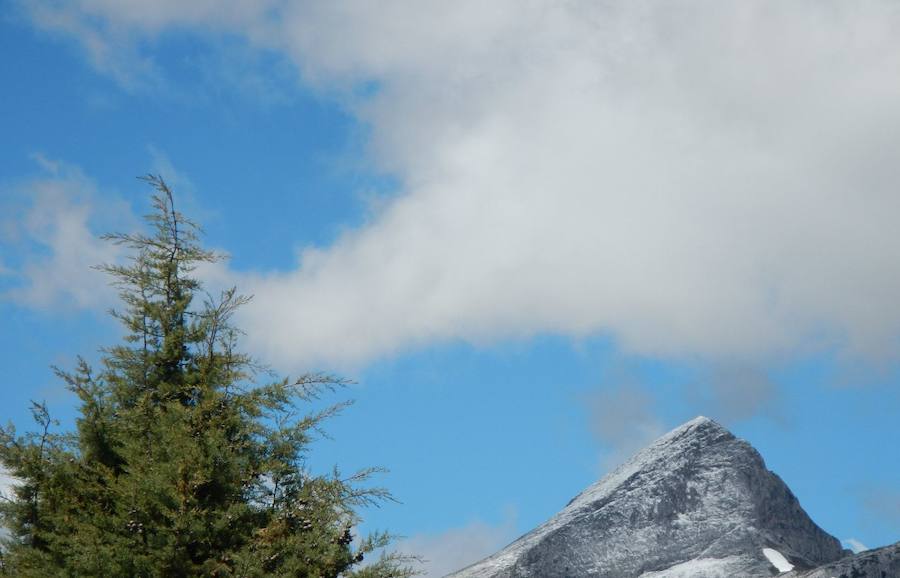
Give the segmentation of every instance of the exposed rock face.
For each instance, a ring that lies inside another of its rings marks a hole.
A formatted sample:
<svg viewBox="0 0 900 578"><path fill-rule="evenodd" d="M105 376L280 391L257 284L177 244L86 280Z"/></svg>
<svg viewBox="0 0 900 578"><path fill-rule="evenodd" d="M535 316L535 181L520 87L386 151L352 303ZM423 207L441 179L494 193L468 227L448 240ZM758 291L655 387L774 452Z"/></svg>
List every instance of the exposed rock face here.
<svg viewBox="0 0 900 578"><path fill-rule="evenodd" d="M796 570L806 570L836 561L849 554L836 539L822 530L809 518L784 482L766 468L759 452L715 422L701 416L668 433L571 501L559 514L493 556L451 575L455 578L573 578L586 577L609 578L699 578L777 576L785 560Z"/></svg>
<svg viewBox="0 0 900 578"><path fill-rule="evenodd" d="M814 570L802 572L791 572L783 575L784 578L900 578L900 542L893 545L873 550L865 551L853 556L850 556L833 563L827 564Z"/></svg>

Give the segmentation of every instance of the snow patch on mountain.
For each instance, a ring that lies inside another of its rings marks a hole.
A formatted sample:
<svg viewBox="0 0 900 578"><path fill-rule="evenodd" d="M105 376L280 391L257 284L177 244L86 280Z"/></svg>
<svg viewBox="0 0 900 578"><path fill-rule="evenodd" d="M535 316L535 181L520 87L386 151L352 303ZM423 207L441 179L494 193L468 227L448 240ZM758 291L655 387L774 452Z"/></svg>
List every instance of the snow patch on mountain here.
<svg viewBox="0 0 900 578"><path fill-rule="evenodd" d="M739 570L748 566L748 561L743 557L721 558L703 558L687 561L676 565L664 570L643 573L638 578L695 578L700 575L709 578L733 578Z"/></svg>
<svg viewBox="0 0 900 578"><path fill-rule="evenodd" d="M762 552L765 556L779 572L787 572L793 570L794 566L777 550L770 548L763 548Z"/></svg>

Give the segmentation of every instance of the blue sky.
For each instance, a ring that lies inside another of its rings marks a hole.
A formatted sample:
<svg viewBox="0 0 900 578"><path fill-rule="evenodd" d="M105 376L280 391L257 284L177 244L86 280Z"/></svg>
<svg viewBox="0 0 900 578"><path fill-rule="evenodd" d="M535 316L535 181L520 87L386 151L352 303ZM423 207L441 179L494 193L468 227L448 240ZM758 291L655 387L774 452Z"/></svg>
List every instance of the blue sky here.
<svg viewBox="0 0 900 578"><path fill-rule="evenodd" d="M323 368L352 378L355 405L333 423L312 459L317 468L383 465L392 471L382 480L402 502L369 512L367 524L408 536L404 546L425 553L433 576L491 552L559 510L572 496L652 438L698 414L710 415L753 443L819 524L839 538L877 547L900 538L900 378L897 367L900 338L899 111L900 41L892 31L900 18L886 1L851 9L812 2L543 4L459 2L440 6L414 2L309 4L295 1L194 3L81 2L6 2L0 18L0 112L0 292L4 417L25 428L29 399L46 399L63 424L71 421L75 403L49 371L116 341L119 330L105 314L115 297L89 265L123 256L95 238L105 231L134 228L148 208L148 192L135 176L161 172L174 186L182 209L204 224L207 244L231 255L230 262L201 272L211 287L234 283L256 297L237 320L247 331L246 348L284 374Z"/></svg>

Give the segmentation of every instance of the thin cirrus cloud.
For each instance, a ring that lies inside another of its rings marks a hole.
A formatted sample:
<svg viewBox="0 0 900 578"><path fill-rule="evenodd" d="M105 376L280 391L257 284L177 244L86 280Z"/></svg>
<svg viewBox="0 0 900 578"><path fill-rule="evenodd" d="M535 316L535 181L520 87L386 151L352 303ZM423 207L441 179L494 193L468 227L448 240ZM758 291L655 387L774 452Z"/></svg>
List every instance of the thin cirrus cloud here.
<svg viewBox="0 0 900 578"><path fill-rule="evenodd" d="M361 227L348 232L330 246L304 249L293 272L243 274L239 282L257 296L242 318L252 347L280 366L362 362L415 347L456 340L481 342L547 332L575 336L611 334L626 352L669 357L695 356L749 363L830 348L865 358L895 358L900 321L899 227L900 135L900 38L895 33L900 17L894 3L777 2L454 2L232 2L214 9L212 3L83 1L70 4L27 2L36 24L78 37L87 45L115 46L134 38L153 39L169 28L243 37L248 47L278 53L296 64L308 84L339 97L371 130L371 156L380 168L395 174L401 190ZM153 41L96 54L152 58ZM345 88L375 86L362 94Z"/></svg>

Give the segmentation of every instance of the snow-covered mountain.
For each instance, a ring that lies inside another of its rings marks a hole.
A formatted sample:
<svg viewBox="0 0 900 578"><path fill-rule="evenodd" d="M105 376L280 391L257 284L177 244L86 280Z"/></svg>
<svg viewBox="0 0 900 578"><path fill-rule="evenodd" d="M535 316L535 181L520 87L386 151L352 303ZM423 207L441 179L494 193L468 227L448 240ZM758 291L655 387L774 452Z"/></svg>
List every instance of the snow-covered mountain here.
<svg viewBox="0 0 900 578"><path fill-rule="evenodd" d="M496 554L452 575L448 578L715 578L784 576L809 578L838 577L856 557L810 519L786 484L766 466L756 449L707 417L699 417L666 434L572 500L560 513ZM874 569L888 566L898 553L895 549L870 566ZM808 572L829 564L835 573ZM900 578L900 574L885 573L886 577Z"/></svg>

